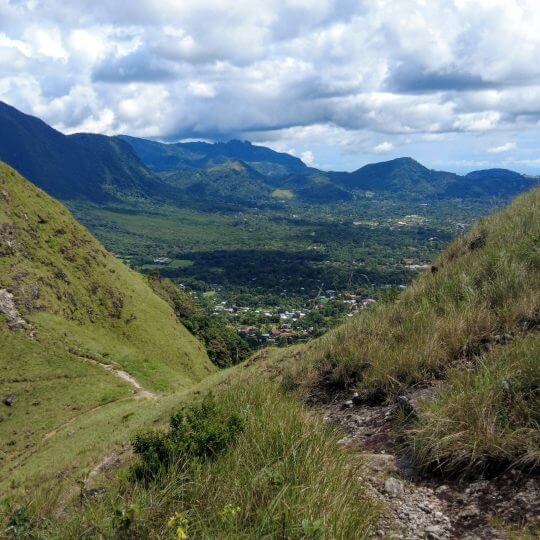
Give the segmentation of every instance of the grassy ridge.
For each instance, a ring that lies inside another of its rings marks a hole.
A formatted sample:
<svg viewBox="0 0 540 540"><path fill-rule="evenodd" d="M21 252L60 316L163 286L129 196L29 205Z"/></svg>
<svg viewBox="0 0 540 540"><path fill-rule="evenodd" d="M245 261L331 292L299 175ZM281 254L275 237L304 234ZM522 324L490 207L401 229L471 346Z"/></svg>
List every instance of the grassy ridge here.
<svg viewBox="0 0 540 540"><path fill-rule="evenodd" d="M30 319L47 333L57 334L62 341L68 324L68 341L82 350L89 348L92 352L117 363L157 390L170 389L188 385L211 372L212 368L201 345L178 322L172 310L166 303L154 294L143 277L132 271L112 256L81 226L75 221L67 210L5 165L0 165L0 206L4 219L0 232L2 256L0 260L0 288L11 290L21 315Z"/></svg>
<svg viewBox="0 0 540 540"><path fill-rule="evenodd" d="M305 349L302 362L293 368L290 377L308 387L315 385L337 388L355 387L367 401L391 401L400 394L438 379L446 380L435 400L419 403L416 421L408 429L408 441L418 466L451 474L478 475L510 465L533 469L540 465L539 412L538 389L540 385L540 343L535 333L540 312L540 189L521 197L506 209L482 221L469 233L457 239L437 261L431 272L426 272L392 303L382 304L338 328Z"/></svg>
<svg viewBox="0 0 540 540"><path fill-rule="evenodd" d="M172 308L154 293L144 277L132 271L105 250L71 215L65 208L5 165L0 164L0 288L13 295L16 308L30 326L10 330L8 317L0 312L0 397L14 396L12 407L0 405L0 486L30 485L49 480L59 473L69 475L88 466L119 440L119 435L128 436L128 428L140 420L140 409L147 408L150 412L157 408L133 399L133 387L102 368L85 361L85 357L125 370L147 389L163 393L171 393L189 387L215 371L203 347L178 321ZM120 419L127 414L135 417L127 422ZM63 446L55 446L58 439L63 441Z"/></svg>
<svg viewBox="0 0 540 540"><path fill-rule="evenodd" d="M484 220L468 234L457 239L436 262L432 272L425 273L400 295L395 303L382 305L365 313L327 335L308 351L306 360L316 368L315 376L325 376L328 382L343 385L356 384L365 394L377 397L396 395L406 387L442 372L461 358L473 355L496 336L519 331L524 321L538 315L540 308L540 254L539 249L540 227L540 190L535 190L519 199L507 209Z"/></svg>

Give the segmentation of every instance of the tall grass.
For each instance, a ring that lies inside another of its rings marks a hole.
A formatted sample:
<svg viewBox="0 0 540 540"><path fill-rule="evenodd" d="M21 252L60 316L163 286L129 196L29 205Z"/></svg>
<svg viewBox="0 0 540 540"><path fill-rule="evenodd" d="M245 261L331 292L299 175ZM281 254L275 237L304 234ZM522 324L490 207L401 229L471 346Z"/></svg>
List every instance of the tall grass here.
<svg viewBox="0 0 540 540"><path fill-rule="evenodd" d="M503 466L517 466L527 469L539 468L540 461L540 335L531 335L524 339L496 349L484 357L477 369L472 371L454 369L449 373L448 382L437 399L421 408L418 421L410 432L411 446L416 462L424 468L437 469L462 475L478 474Z"/></svg>
<svg viewBox="0 0 540 540"><path fill-rule="evenodd" d="M176 537L179 522L189 538L292 538L366 538L373 534L377 509L366 496L358 479L358 464L355 458L337 445L338 435L317 416L312 414L297 400L282 393L274 383L249 380L237 384L218 398L222 408L245 418L244 428L227 451L212 459L197 459L188 464L182 463L164 473L160 480L147 486L120 478L106 495L70 509L44 526L44 532L51 538L165 538Z"/></svg>
<svg viewBox="0 0 540 540"><path fill-rule="evenodd" d="M395 395L411 384L441 374L459 359L475 354L496 335L519 332L525 319L536 316L540 311L540 189L523 196L505 210L483 221L466 235L457 239L435 264L434 271L425 273L400 295L395 303L382 305L361 315L328 334L307 350L302 377L306 377L306 365L310 384L325 383L346 386L356 384L366 396L382 398Z"/></svg>

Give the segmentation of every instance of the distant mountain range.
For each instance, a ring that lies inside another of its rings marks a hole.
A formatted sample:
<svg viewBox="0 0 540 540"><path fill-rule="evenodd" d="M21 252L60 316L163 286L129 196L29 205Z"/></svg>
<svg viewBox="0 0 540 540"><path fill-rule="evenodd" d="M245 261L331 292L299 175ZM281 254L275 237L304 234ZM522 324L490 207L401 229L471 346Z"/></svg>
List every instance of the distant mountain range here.
<svg viewBox="0 0 540 540"><path fill-rule="evenodd" d="M474 171L464 176L449 172L431 170L409 157L367 165L353 172L327 172L309 167L296 157L244 141L165 143L126 136L107 136L95 134L64 135L37 118L27 115L0 101L0 158L47 192L62 200L86 200L101 202L117 199L146 198L186 205L214 204L237 205L274 205L283 200L319 204L346 202L368 194L422 200L441 198L508 199L535 186L539 180L504 169Z"/></svg>

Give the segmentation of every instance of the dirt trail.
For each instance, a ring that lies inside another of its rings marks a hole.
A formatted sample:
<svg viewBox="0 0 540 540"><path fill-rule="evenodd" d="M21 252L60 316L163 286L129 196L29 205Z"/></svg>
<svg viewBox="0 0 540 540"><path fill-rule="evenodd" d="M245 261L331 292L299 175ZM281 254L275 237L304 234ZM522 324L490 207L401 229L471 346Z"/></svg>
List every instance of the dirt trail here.
<svg viewBox="0 0 540 540"><path fill-rule="evenodd" d="M158 394L146 389L131 375L125 371L116 368L108 364L103 363L96 360L81 356L78 356L80 359L98 366L112 373L119 378L127 382L135 389L135 393L134 397L140 399L158 399Z"/></svg>
<svg viewBox="0 0 540 540"><path fill-rule="evenodd" d="M385 508L376 537L392 539L418 539L441 540L449 539L492 540L509 538L508 534L495 525L497 520L503 520L515 527L537 526L540 513L540 478L527 476L516 470L508 471L495 479L470 482L447 481L442 478L424 478L416 476L411 463L404 452L396 414L401 406L397 404L372 406L360 403L356 405L353 400L342 397L324 406L325 419L343 428L347 434L339 443L359 452L364 462L361 480L375 499L380 500Z"/></svg>

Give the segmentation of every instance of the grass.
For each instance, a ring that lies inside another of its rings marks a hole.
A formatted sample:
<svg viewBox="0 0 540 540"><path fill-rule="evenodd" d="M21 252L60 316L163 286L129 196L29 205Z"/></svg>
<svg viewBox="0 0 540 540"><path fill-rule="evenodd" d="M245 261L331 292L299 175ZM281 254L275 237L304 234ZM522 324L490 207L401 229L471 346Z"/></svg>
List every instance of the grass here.
<svg viewBox="0 0 540 540"><path fill-rule="evenodd" d="M380 399L397 395L409 386L442 373L459 359L478 352L494 335L518 332L524 319L536 316L540 310L540 218L540 189L520 198L505 210L483 221L465 236L458 238L436 262L436 273L427 272L418 279L392 303L383 304L359 316L328 334L305 352L305 363L309 368L312 384L316 381L343 387L355 385L368 397Z"/></svg>
<svg viewBox="0 0 540 540"><path fill-rule="evenodd" d="M467 234L455 240L436 262L433 269L424 273L393 302L381 303L307 346L299 353L302 358L286 370L284 382L287 387L299 386L309 392L322 387L331 392L337 389L356 389L364 400L374 402L392 401L399 395L439 380L441 391L433 400L419 403L416 420L406 426L404 435L418 468L452 476L482 476L512 465L531 471L540 465L539 415L539 376L540 341L534 332L540 312L540 189L522 196L506 209L482 221Z"/></svg>
<svg viewBox="0 0 540 540"><path fill-rule="evenodd" d="M0 232L0 236L13 236L15 245L0 258L0 288L10 289L23 316L31 318L39 330L56 335L62 343L64 333L69 333L71 341L80 341L79 348L101 349L98 353L107 355L155 390L172 390L188 386L212 372L213 368L201 344L178 322L172 309L152 291L144 277L128 268L105 250L82 226L77 223L66 209L5 165L0 165L0 185L8 197L0 199L0 207L9 217L10 223ZM156 376L154 382L147 364L151 364Z"/></svg>
<svg viewBox="0 0 540 540"><path fill-rule="evenodd" d="M271 194L272 197L277 199L286 200L290 200L294 199L294 193L292 190L284 189L275 189Z"/></svg>
<svg viewBox="0 0 540 540"><path fill-rule="evenodd" d="M540 335L532 335L503 347L498 347L482 357L476 370L452 369L448 376L448 382L436 400L427 404L421 409L419 418L410 434L412 448L417 462L430 469L458 471L462 474L478 474L493 467L510 466L532 470L540 465L540 364L539 359Z"/></svg>
<svg viewBox="0 0 540 540"><path fill-rule="evenodd" d="M59 477L72 479L84 473L112 447L128 439L130 430L140 422L153 421L171 405L167 397L181 393L215 372L202 345L178 321L172 308L152 291L146 278L132 271L110 254L76 221L66 209L5 165L0 164L0 289L8 289L14 296L17 308L36 332L9 330L5 317L0 314L0 397L15 396L11 408L0 403L0 483L4 497L10 497L20 490L58 482ZM102 368L84 361L80 356L87 356L122 369L134 376L145 388L165 395L159 403L133 400L133 388Z"/></svg>
<svg viewBox="0 0 540 540"><path fill-rule="evenodd" d="M312 414L294 397L284 395L275 383L252 379L242 380L217 395L219 408L246 418L244 428L227 451L212 459L202 459L180 464L167 472L155 483L148 486L133 483L121 474L105 495L95 500L86 500L56 516L43 516L39 498L29 504L34 526L50 538L102 537L107 538L174 538L177 526L167 527L171 517L180 512L182 524L190 538L367 538L373 534L378 510L365 494L357 478L357 467L352 456L337 445L338 435L319 417Z"/></svg>

